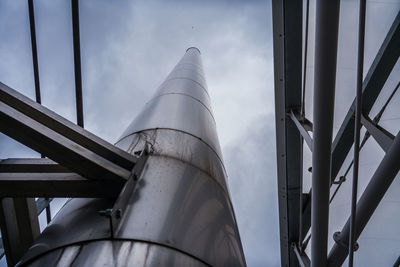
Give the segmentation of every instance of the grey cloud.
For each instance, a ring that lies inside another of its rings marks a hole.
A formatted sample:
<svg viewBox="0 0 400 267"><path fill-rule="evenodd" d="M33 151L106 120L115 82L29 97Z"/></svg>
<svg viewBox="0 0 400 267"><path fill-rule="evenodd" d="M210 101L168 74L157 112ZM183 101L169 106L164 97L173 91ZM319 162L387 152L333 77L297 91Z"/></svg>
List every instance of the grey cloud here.
<svg viewBox="0 0 400 267"><path fill-rule="evenodd" d="M265 116L260 116L251 121L251 125L246 133L227 146L223 147L223 151L225 156L225 164L228 171L228 177L231 196L234 204L242 240L246 254L246 259L249 266L280 266L279 230L277 217L278 213L276 164L275 145L275 122L272 115Z"/></svg>

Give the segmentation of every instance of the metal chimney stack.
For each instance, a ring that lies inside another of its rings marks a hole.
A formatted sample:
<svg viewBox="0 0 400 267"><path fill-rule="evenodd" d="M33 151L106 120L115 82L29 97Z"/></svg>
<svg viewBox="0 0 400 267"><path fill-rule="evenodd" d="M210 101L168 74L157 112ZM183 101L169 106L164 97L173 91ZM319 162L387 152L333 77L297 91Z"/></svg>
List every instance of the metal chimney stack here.
<svg viewBox="0 0 400 267"><path fill-rule="evenodd" d="M230 266L246 266L236 221L226 182L226 175L204 75L199 49L191 47L161 85L154 96L119 139L117 146L143 159L134 169L132 178L127 182L118 199L72 199L64 206L18 264L22 266Z"/></svg>

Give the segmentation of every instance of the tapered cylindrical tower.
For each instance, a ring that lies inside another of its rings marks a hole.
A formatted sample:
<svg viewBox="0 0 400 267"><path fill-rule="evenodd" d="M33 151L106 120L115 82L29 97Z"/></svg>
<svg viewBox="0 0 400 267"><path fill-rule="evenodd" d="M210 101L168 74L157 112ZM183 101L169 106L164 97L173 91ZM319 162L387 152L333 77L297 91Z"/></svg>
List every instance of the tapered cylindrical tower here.
<svg viewBox="0 0 400 267"><path fill-rule="evenodd" d="M20 262L21 265L42 266L117 266L246 266L236 221L226 182L226 175L204 75L199 50L195 48L189 48L183 57L158 89L157 92L123 134L115 145L137 156L147 149L150 153L143 169L134 186L125 188L127 192L123 192L118 199L73 199L65 205ZM99 216L99 211L115 207L115 202L120 203L120 219L112 225L111 220L105 216Z"/></svg>

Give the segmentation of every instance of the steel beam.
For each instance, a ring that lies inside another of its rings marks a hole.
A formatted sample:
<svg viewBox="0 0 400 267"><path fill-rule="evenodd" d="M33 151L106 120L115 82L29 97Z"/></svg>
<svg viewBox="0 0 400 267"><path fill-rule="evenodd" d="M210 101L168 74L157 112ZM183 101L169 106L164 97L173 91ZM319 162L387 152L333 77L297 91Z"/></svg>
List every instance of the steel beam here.
<svg viewBox="0 0 400 267"><path fill-rule="evenodd" d="M17 110L26 116L42 124L53 131L69 139L78 145L83 147L91 152L100 156L130 171L132 170L136 161L136 157L122 150L80 127L41 105L0 82L0 101Z"/></svg>
<svg viewBox="0 0 400 267"><path fill-rule="evenodd" d="M329 214L329 199L331 160L331 149L335 90L337 51L339 16L339 0L326 1L324 0L316 0L315 62L313 109L313 142L312 165L312 209L311 213L312 217L311 230L312 235L311 240L311 267L326 266L327 260L327 246Z"/></svg>
<svg viewBox="0 0 400 267"><path fill-rule="evenodd" d="M364 50L365 26L366 0L360 0L359 9L359 20L358 43L357 75L356 98L355 124L354 127L354 147L353 168L352 191L351 202L350 231L349 238L350 242L349 257L349 267L353 267L354 257L354 252L353 248L355 243L354 240L354 225L356 214L356 208L358 185L359 161L360 143L360 139L362 99L363 68L364 66Z"/></svg>
<svg viewBox="0 0 400 267"><path fill-rule="evenodd" d="M300 122L299 118L297 117L301 116L297 114L297 116L293 113L292 109L289 114L290 117L295 124L300 133L311 151L313 151L313 141L306 128L307 127L304 123Z"/></svg>
<svg viewBox="0 0 400 267"><path fill-rule="evenodd" d="M362 94L363 104L362 113L368 115L375 102L400 55L400 28L400 11L396 17L373 62L363 82L363 96ZM354 100L337 134L333 143L332 160L332 173L331 178L334 179L339 171L354 141L354 115L356 102Z"/></svg>
<svg viewBox="0 0 400 267"><path fill-rule="evenodd" d="M33 198L4 198L0 200L0 226L2 234L3 243L8 265L13 267L28 249L31 245L36 237L38 237L40 233L35 202Z"/></svg>
<svg viewBox="0 0 400 267"><path fill-rule="evenodd" d="M11 158L5 159L0 161L0 174L5 172L10 173L30 173L28 172L37 173L67 173L71 171L51 160L46 158Z"/></svg>
<svg viewBox="0 0 400 267"><path fill-rule="evenodd" d="M297 244L292 244L293 250L294 250L298 260L300 267L309 267L311 263L309 257L302 251L301 250Z"/></svg>
<svg viewBox="0 0 400 267"><path fill-rule="evenodd" d="M32 59L34 74L35 90L36 102L40 104L41 102L40 84L39 79L39 72L38 61L37 50L36 33L35 26L34 9L34 5L33 0L28 0L30 26L31 40Z"/></svg>
<svg viewBox="0 0 400 267"><path fill-rule="evenodd" d="M274 59L275 82L276 124L277 152L278 188L279 208L280 239L281 251L281 266L298 266L297 257L290 244L299 242L300 228L300 211L302 192L302 141L301 136L295 124L287 115L288 110L301 111L302 65L302 16L303 7L301 1L283 1L276 0L272 1L273 15Z"/></svg>
<svg viewBox="0 0 400 267"><path fill-rule="evenodd" d="M400 32L400 12L399 12L393 22L391 27L376 56L363 82L363 114L368 114L375 102L400 55ZM336 136L333 142L332 149L332 163L331 180L333 181L336 177L354 141L354 123L355 101L354 100ZM302 232L306 233L309 229L311 224L311 204L309 201L304 208L302 227Z"/></svg>
<svg viewBox="0 0 400 267"><path fill-rule="evenodd" d="M79 18L79 0L71 0L72 19L73 35L74 59L75 86L76 92L76 104L77 124L82 127L84 126L83 113L82 85L81 65L80 44Z"/></svg>
<svg viewBox="0 0 400 267"><path fill-rule="evenodd" d="M53 131L37 121L34 120L1 102L0 103L0 131L20 142L41 153L46 155L50 158L71 170L89 179L112 179L117 180L121 179L125 180L129 178L131 172L103 158L80 146L58 133Z"/></svg>
<svg viewBox="0 0 400 267"><path fill-rule="evenodd" d="M36 200L36 204L37 214L38 216L48 207L53 199L54 198L39 198Z"/></svg>
<svg viewBox="0 0 400 267"><path fill-rule="evenodd" d="M355 240L357 240L385 194L398 173L400 168L400 131L395 138L392 145L384 157L357 203L356 212L357 215L355 219ZM335 243L329 254L328 266L331 267L341 266L345 260L348 254L348 247L340 244L348 244L349 240L350 221L348 219L338 237L339 243Z"/></svg>
<svg viewBox="0 0 400 267"><path fill-rule="evenodd" d="M394 136L389 132L380 126L376 124L372 121L366 116L362 115L361 120L361 122L367 130L373 137L384 151L387 152L390 148L393 142L394 138Z"/></svg>
<svg viewBox="0 0 400 267"><path fill-rule="evenodd" d="M124 184L124 181L104 180L89 180L72 173L0 173L0 198L7 197L44 197L48 198L61 197L97 198L110 198L118 196Z"/></svg>

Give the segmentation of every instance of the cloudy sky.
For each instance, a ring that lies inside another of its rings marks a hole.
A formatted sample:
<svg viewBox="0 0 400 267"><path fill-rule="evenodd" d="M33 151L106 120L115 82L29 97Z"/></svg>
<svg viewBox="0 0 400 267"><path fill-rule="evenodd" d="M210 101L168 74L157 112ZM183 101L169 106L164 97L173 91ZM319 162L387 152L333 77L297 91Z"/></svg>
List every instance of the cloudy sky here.
<svg viewBox="0 0 400 267"><path fill-rule="evenodd" d="M248 266L279 266L280 259L277 211L273 85L271 1L126 1L86 0L80 2L81 47L83 84L85 128L112 143L116 140L148 100L188 47L196 45L202 52L202 57L225 163L228 172L230 189ZM55 1L35 0L35 8L42 104L74 122L75 120L72 32L70 1ZM34 99L34 89L27 2L23 1L0 1L0 81ZM38 154L13 141L4 135L0 135L0 158L38 156Z"/></svg>

